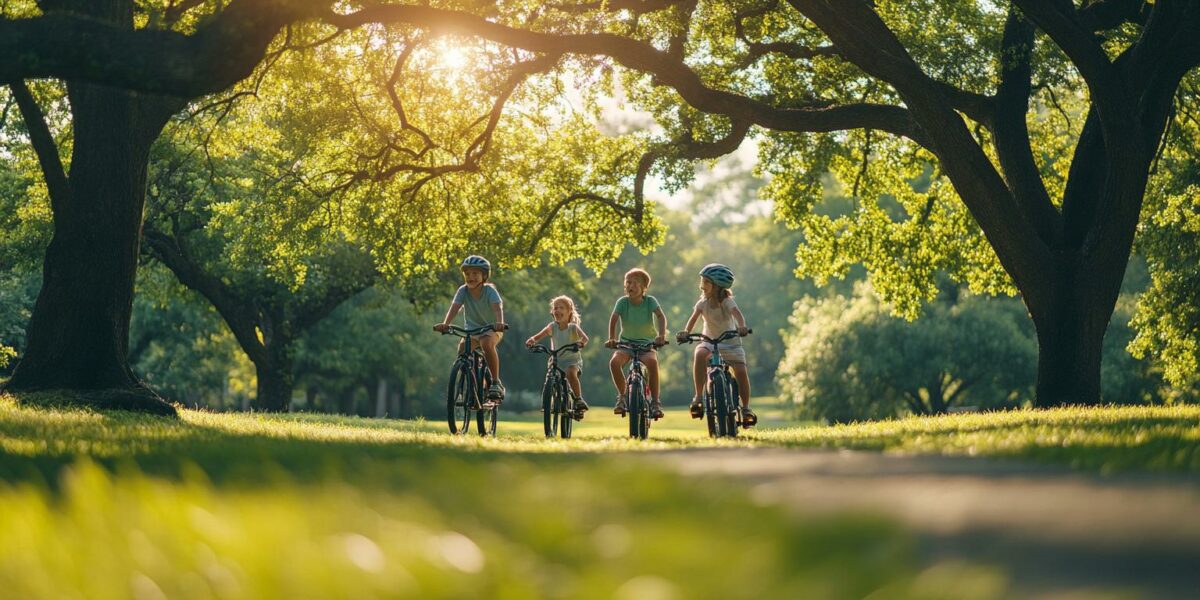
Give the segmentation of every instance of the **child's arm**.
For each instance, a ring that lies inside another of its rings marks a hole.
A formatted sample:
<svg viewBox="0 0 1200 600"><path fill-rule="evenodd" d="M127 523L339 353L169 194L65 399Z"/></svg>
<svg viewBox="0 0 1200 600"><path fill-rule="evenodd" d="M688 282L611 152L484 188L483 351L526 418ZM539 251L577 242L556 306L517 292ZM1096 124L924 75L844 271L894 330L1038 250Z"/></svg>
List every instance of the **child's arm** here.
<svg viewBox="0 0 1200 600"><path fill-rule="evenodd" d="M443 322L434 326L433 329L439 332L445 332L450 324L461 309L464 304L453 302L450 307L444 318Z"/></svg>
<svg viewBox="0 0 1200 600"><path fill-rule="evenodd" d="M550 335L550 325L548 325L526 340L525 344L528 348L532 346L542 339L549 335Z"/></svg>
<svg viewBox="0 0 1200 600"><path fill-rule="evenodd" d="M574 325L580 336L579 344L581 348L586 346L589 340L589 338L582 328L578 323Z"/></svg>
<svg viewBox="0 0 1200 600"><path fill-rule="evenodd" d="M494 285L490 284L485 284L485 292L491 300L491 307L494 314L494 331L499 332L505 331L508 328L504 322L503 309L503 301Z"/></svg>
<svg viewBox="0 0 1200 600"><path fill-rule="evenodd" d="M617 334L616 329L620 317L618 313L614 311L611 315L608 328L608 338L604 345L610 349L615 347Z"/></svg>
<svg viewBox="0 0 1200 600"><path fill-rule="evenodd" d="M694 308L693 312L690 316L683 330L676 334L677 341L682 344L686 342L689 334L690 334L692 329L696 324L701 315L701 310L698 308Z"/></svg>
<svg viewBox="0 0 1200 600"><path fill-rule="evenodd" d="M735 307L730 311L738 325L738 330L739 336L747 336L748 328L743 314L738 307Z"/></svg>
<svg viewBox="0 0 1200 600"><path fill-rule="evenodd" d="M658 336L654 342L659 345L664 345L668 342L666 341L667 321L665 313L660 307L656 307L654 314L658 318L657 325Z"/></svg>
<svg viewBox="0 0 1200 600"><path fill-rule="evenodd" d="M507 328L504 322L503 310L503 306L502 302L492 303L492 308L495 318L495 331L500 332L504 331Z"/></svg>

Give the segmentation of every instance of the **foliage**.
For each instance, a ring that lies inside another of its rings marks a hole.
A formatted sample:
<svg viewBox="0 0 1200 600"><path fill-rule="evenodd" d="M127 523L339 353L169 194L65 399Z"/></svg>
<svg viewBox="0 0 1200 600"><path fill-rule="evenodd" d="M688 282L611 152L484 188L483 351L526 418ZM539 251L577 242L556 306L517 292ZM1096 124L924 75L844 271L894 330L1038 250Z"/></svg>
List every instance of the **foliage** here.
<svg viewBox="0 0 1200 600"><path fill-rule="evenodd" d="M245 360L232 336L212 306L197 294L184 288L166 268L156 263L148 263L139 269L131 326L129 359L135 370L149 385L161 394L187 406L220 409L241 406L251 387L244 381L236 381L238 373L246 370Z"/></svg>
<svg viewBox="0 0 1200 600"><path fill-rule="evenodd" d="M839 422L885 418L908 414L933 414L964 407L991 409L1017 406L1029 397L1035 374L1036 346L1020 303L959 295L957 288L949 288L915 323L893 316L867 283L857 285L853 296L799 300L790 321L793 328L786 336L787 350L779 370L783 388L793 399L803 417Z"/></svg>
<svg viewBox="0 0 1200 600"><path fill-rule="evenodd" d="M1189 390L1193 396L1200 386L1200 288L1200 213L1200 127L1195 110L1197 94L1200 90L1200 73L1191 73L1180 92L1181 100L1168 129L1167 137L1150 183L1144 213L1144 226L1139 239L1139 251L1146 256L1151 281L1145 293L1139 298L1132 322L1137 334L1130 344L1131 351L1138 357L1152 356L1163 364L1164 376L1174 387Z"/></svg>

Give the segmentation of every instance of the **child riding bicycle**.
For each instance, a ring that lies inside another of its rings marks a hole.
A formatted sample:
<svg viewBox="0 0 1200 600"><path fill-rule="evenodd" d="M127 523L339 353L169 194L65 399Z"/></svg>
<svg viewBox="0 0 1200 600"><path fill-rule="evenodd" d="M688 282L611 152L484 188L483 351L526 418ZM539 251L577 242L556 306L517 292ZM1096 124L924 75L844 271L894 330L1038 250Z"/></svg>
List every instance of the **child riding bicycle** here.
<svg viewBox="0 0 1200 600"><path fill-rule="evenodd" d="M632 358L632 350L616 349L618 329L620 325L620 337L621 341L646 342L653 341L656 346L666 345L667 320L664 312L655 297L646 294L651 282L650 275L643 269L635 268L624 274L624 294L615 304L610 320L606 347L615 349L610 362L610 369L613 382L617 390L617 397L614 414L625 415L627 411L626 382L623 368ZM659 392L659 371L656 351L652 349L641 355L640 360L645 365L651 392L650 408L651 418L658 419L663 417Z"/></svg>
<svg viewBox="0 0 1200 600"><path fill-rule="evenodd" d="M589 338L580 326L580 318L573 301L569 296L561 295L552 299L550 303L553 321L525 341L526 347L531 347L544 337L551 337L551 349L557 349L577 342L581 348L587 345ZM584 400L581 392L580 375L582 368L582 357L578 351L565 351L558 358L558 365L565 373L568 384L578 400L575 406L575 420L582 420L583 414L589 408Z"/></svg>
<svg viewBox="0 0 1200 600"><path fill-rule="evenodd" d="M704 318L703 334L715 339L725 331L737 329L739 336L746 336L748 329L744 316L733 299L731 290L734 280L733 272L725 265L714 263L705 266L699 273L701 295L683 331L677 333L677 339L684 342L699 318ZM749 406L750 389L745 352L740 337L729 340L720 346L720 357L732 368L738 385L740 398L743 409L743 425L749 427L757 423L757 416ZM714 347L711 343L701 342L695 349L693 369L694 387L694 396L689 406L689 412L694 419L702 418L704 409L701 399L705 383L706 369Z"/></svg>
<svg viewBox="0 0 1200 600"><path fill-rule="evenodd" d="M504 328L503 302L494 284L489 282L491 263L481 256L472 255L464 259L460 266L465 282L456 292L451 305L442 322L432 328L443 334L457 315L463 309L466 328L471 329L495 323L495 331L472 336L471 345L480 347L492 376L492 382L487 392L487 398L497 406L502 403L505 391L500 379L499 360L496 348L502 337Z"/></svg>

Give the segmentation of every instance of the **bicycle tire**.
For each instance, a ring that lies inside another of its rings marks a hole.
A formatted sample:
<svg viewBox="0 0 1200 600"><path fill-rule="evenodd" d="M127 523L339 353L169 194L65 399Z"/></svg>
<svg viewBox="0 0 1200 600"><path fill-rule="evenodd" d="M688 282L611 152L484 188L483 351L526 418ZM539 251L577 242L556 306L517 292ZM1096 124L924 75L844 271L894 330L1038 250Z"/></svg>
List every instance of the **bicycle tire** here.
<svg viewBox="0 0 1200 600"><path fill-rule="evenodd" d="M726 436L733 438L738 437L738 426L742 425L742 420L738 419L738 380L731 377L726 377L725 411L725 432Z"/></svg>
<svg viewBox="0 0 1200 600"><path fill-rule="evenodd" d="M481 408L476 414L479 436L495 436L497 421L497 410L493 404L490 408ZM486 395L487 391L491 384L492 376L486 364L482 364L482 357L479 358L480 363L477 372L478 385L475 389L481 404L488 402Z"/></svg>
<svg viewBox="0 0 1200 600"><path fill-rule="evenodd" d="M447 420L451 434L466 434L470 424L470 411L468 404L471 400L470 391L470 372L468 367L460 362L456 362L451 368L447 392Z"/></svg>
<svg viewBox="0 0 1200 600"><path fill-rule="evenodd" d="M557 435L556 404L554 396L557 386L556 377L552 374L548 374L543 386L542 395L542 401L544 432L545 437L552 438Z"/></svg>
<svg viewBox="0 0 1200 600"><path fill-rule="evenodd" d="M559 426L559 432L562 439L569 439L572 434L574 411L574 405L573 398L568 388L565 380L560 380L558 388L558 399L555 403L558 410Z"/></svg>
<svg viewBox="0 0 1200 600"><path fill-rule="evenodd" d="M717 418L716 403L713 392L717 384L717 382L712 374L710 374L708 384L704 391L704 416L708 432L710 437L717 437L718 433L717 428Z"/></svg>
<svg viewBox="0 0 1200 600"><path fill-rule="evenodd" d="M728 392L727 383L724 374L717 372L712 375L710 382L710 387L712 388L713 400L715 407L716 432L718 437L724 437L728 435L728 407L727 396Z"/></svg>
<svg viewBox="0 0 1200 600"><path fill-rule="evenodd" d="M644 422L647 411L646 401L640 381L634 380L631 384L627 386L627 402L629 426L629 436L636 439L645 439L646 435Z"/></svg>
<svg viewBox="0 0 1200 600"><path fill-rule="evenodd" d="M480 436L488 436L495 437L496 433L498 417L496 408L492 407L478 411L477 418Z"/></svg>

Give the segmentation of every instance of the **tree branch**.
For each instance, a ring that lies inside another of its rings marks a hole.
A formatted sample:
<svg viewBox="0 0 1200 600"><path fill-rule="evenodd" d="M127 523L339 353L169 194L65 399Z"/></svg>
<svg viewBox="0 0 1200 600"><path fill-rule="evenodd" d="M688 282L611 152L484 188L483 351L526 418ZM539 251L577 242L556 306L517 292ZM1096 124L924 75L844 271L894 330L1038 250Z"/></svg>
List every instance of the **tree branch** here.
<svg viewBox="0 0 1200 600"><path fill-rule="evenodd" d="M233 291L219 279L210 275L191 259L178 239L147 224L143 232L144 247L149 254L173 272L182 284L204 296L222 316L247 356L256 364L269 360L266 348L256 334L258 322L257 311L254 307L247 307L237 300Z"/></svg>
<svg viewBox="0 0 1200 600"><path fill-rule="evenodd" d="M1032 89L1032 59L1035 29L1017 10L1010 8L999 51L1001 63L1001 77L995 100L995 112L992 126L995 148L1008 186L1030 223L1037 231L1043 242L1053 245L1061 230L1061 216L1051 201L1034 158L1026 120L1029 100Z"/></svg>
<svg viewBox="0 0 1200 600"><path fill-rule="evenodd" d="M31 144L38 158L54 211L58 215L65 203L69 202L71 190L69 180L62 163L58 148L46 123L44 115L23 79L9 82L9 87L21 113L31 140Z"/></svg>
<svg viewBox="0 0 1200 600"><path fill-rule="evenodd" d="M862 104L830 107L778 108L746 96L706 86L697 74L679 58L643 42L608 33L559 35L513 29L470 14L418 6L371 6L347 15L328 13L323 18L335 26L347 28L375 22L402 22L424 27L467 32L508 46L541 53L609 56L624 66L654 75L656 83L674 88L688 104L703 112L725 115L778 131L807 132L828 132L862 128L878 129L909 138L922 144L925 140L906 109L895 106Z"/></svg>
<svg viewBox="0 0 1200 600"><path fill-rule="evenodd" d="M581 201L591 201L607 206L619 215L632 217L636 220L640 219L640 207L634 208L626 206L615 200L595 194L583 192L569 195L561 200L553 206L544 218L534 234L528 247L527 254L534 254L540 241L559 213L567 207Z"/></svg>
<svg viewBox="0 0 1200 600"><path fill-rule="evenodd" d="M846 58L869 75L889 84L901 95L911 116L928 139L924 145L937 156L944 172L986 236L1006 270L1024 294L1039 293L1033 281L1050 261L1049 249L1026 218L1005 182L944 93L945 88L926 75L866 0L790 0L791 4L825 33Z"/></svg>

